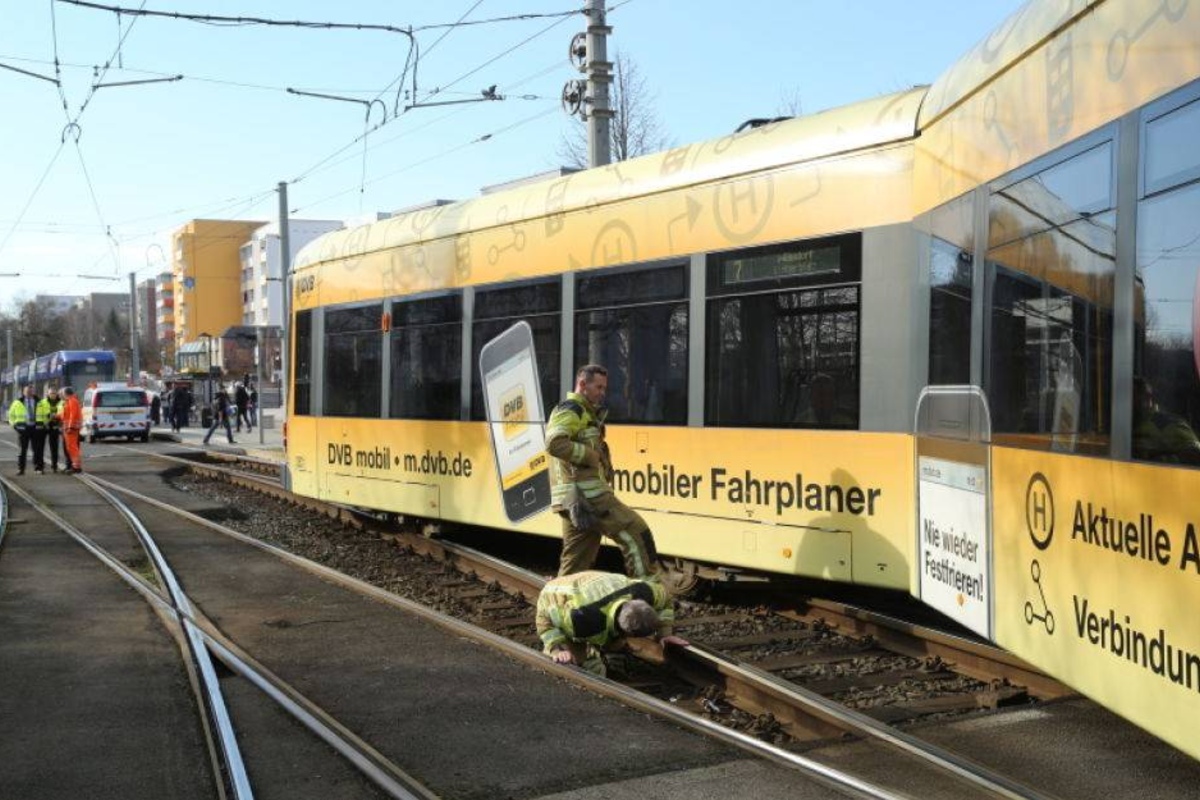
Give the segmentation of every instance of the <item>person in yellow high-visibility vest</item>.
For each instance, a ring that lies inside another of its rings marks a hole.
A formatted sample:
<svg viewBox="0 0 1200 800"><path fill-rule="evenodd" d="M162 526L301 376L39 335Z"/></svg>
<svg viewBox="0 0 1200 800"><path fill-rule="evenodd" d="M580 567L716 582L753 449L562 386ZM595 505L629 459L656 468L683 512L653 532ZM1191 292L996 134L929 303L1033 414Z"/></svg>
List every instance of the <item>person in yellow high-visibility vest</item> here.
<svg viewBox="0 0 1200 800"><path fill-rule="evenodd" d="M626 637L655 637L663 644L687 645L686 640L673 635L674 615L671 596L659 581L632 579L620 574L596 571L586 571L550 579L540 592L536 607L535 625L545 653L558 663L579 665L590 672L604 676L605 666L601 651L619 647Z"/></svg>
<svg viewBox="0 0 1200 800"><path fill-rule="evenodd" d="M28 451L33 440L36 422L38 401L31 385L25 385L22 391L22 396L15 398L8 411L8 423L17 431L19 439L18 475L23 475L26 467ZM41 472L36 448L34 454L35 467Z"/></svg>
<svg viewBox="0 0 1200 800"><path fill-rule="evenodd" d="M656 578L660 570L653 535L643 518L616 497L610 484L613 468L604 433L605 413L602 409L607 394L608 370L601 365L586 365L577 372L575 390L550 413L546 433L546 451L551 457L552 509L561 516L563 544L558 575L566 575L590 569L595 565L602 537L609 537L623 553L626 574L634 578Z"/></svg>

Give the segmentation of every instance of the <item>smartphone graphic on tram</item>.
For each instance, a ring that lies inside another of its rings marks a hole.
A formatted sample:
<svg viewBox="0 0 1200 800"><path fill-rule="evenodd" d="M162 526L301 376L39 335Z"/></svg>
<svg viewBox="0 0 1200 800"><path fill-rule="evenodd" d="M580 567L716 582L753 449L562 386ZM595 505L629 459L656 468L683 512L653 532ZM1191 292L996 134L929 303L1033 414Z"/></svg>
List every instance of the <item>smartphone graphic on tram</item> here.
<svg viewBox="0 0 1200 800"><path fill-rule="evenodd" d="M551 501L548 457L545 451L544 415L532 331L528 323L523 321L515 324L490 341L482 348L479 367L482 380L484 404L491 435L492 447L506 515L511 522L519 522L548 508Z"/></svg>

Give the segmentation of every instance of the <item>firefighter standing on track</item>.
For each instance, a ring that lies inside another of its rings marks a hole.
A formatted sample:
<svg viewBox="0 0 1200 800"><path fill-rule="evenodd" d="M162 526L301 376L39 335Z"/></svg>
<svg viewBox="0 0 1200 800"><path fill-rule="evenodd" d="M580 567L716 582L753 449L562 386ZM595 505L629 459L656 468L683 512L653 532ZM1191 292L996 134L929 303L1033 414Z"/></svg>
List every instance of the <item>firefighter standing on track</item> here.
<svg viewBox="0 0 1200 800"><path fill-rule="evenodd" d="M64 389L64 398L61 408L61 426L68 473L77 473L82 471L80 440L83 420L82 408L73 388L69 386Z"/></svg>
<svg viewBox="0 0 1200 800"><path fill-rule="evenodd" d="M568 575L593 568L599 551L601 535L611 538L622 551L626 574L633 578L649 578L657 576L659 569L653 536L642 517L617 499L610 486L613 470L604 433L605 412L601 410L607 393L608 371L600 365L586 365L577 372L575 390L551 412L547 429L546 450L551 457L552 508L562 516L563 546L558 575Z"/></svg>
<svg viewBox="0 0 1200 800"><path fill-rule="evenodd" d="M545 584L537 600L535 625L545 653L558 663L574 663L595 674L605 675L605 667L600 649L617 649L627 636L641 637L656 635L662 644L688 645L684 639L672 635L674 614L669 593L658 581L635 580L619 574L594 571L586 571L552 579Z"/></svg>

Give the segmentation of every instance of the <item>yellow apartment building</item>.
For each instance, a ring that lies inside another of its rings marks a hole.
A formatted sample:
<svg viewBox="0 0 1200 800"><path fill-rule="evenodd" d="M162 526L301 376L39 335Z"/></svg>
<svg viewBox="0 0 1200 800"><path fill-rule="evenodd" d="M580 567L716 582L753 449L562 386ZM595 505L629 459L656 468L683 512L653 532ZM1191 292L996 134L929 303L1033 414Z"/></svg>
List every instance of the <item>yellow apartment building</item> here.
<svg viewBox="0 0 1200 800"><path fill-rule="evenodd" d="M177 345L200 341L202 333L216 339L228 328L242 323L242 267L239 249L264 222L196 219L188 222L172 234L172 272L174 288L174 332Z"/></svg>

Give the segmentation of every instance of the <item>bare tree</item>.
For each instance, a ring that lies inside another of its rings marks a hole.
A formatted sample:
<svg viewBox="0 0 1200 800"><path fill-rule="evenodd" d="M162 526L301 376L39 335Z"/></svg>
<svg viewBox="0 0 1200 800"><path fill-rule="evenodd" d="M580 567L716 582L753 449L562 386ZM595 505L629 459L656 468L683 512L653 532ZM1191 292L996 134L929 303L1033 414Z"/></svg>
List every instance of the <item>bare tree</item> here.
<svg viewBox="0 0 1200 800"><path fill-rule="evenodd" d="M66 321L49 301L35 299L24 303L20 308L17 319L17 328L14 333L14 354L27 353L26 358L62 349L65 339Z"/></svg>
<svg viewBox="0 0 1200 800"><path fill-rule="evenodd" d="M613 80L610 86L610 105L614 112L610 124L612 157L614 161L622 161L639 156L668 149L672 144L656 114L655 108L656 96L647 89L645 80L635 62L618 51L613 66ZM579 119L562 139L559 151L560 158L569 166L584 168L588 167L587 123Z"/></svg>
<svg viewBox="0 0 1200 800"><path fill-rule="evenodd" d="M148 373L155 374L161 373L162 363L162 351L153 330L140 332L138 338L139 362L140 368Z"/></svg>
<svg viewBox="0 0 1200 800"><path fill-rule="evenodd" d="M789 90L785 91L781 90L780 99L776 111L777 116L782 117L798 117L803 115L803 105L801 93L798 87L793 87Z"/></svg>

